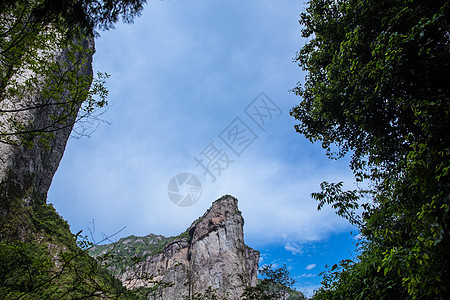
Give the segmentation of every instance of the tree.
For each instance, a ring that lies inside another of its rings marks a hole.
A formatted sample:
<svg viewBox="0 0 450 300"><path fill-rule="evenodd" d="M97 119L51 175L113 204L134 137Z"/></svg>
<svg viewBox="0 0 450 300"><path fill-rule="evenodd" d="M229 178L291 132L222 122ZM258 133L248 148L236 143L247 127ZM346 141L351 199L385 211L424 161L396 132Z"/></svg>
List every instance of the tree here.
<svg viewBox="0 0 450 300"><path fill-rule="evenodd" d="M302 36L309 40L296 56L296 61L307 73L305 83L296 87L293 91L304 99L291 110L291 115L300 122L294 128L312 142L321 142L329 157L335 159L351 154L350 166L359 185L356 190L342 191L342 183L323 183L321 192L312 194L321 208L326 203L333 205L339 214L358 226L362 234L361 253L356 262L344 262L341 267L324 278L324 287L318 295L333 295L337 298L394 298L400 296L414 298L444 298L449 292L449 262L446 254L450 245L448 221L450 156L448 126L450 95L447 74L450 66L449 1L310 0L306 12L301 14Z"/></svg>
<svg viewBox="0 0 450 300"><path fill-rule="evenodd" d="M242 295L243 299L273 300L286 299L305 299L302 293L291 289L292 285L296 282L291 278L286 266L274 269L271 264L269 265L264 265L259 271L263 278L259 280L257 285L254 287L247 287Z"/></svg>
<svg viewBox="0 0 450 300"><path fill-rule="evenodd" d="M99 265L96 260L88 255L86 247L92 246L85 239L81 239L79 234L75 235L71 234L68 224L57 213L51 205L43 204L36 204L33 210L24 210L23 214L30 214L28 229L30 235L27 240L0 240L0 299L88 299L97 298L126 299L143 299L125 289L120 282ZM12 224L1 224L0 237L4 238L5 228Z"/></svg>
<svg viewBox="0 0 450 300"><path fill-rule="evenodd" d="M61 157L68 137L75 123L92 117L95 110L106 105L107 91L104 86L107 74L99 74L95 79L90 66L93 53L93 37L97 31L110 29L121 18L128 23L141 11L145 0L84 0L2 0L0 4L0 223L0 299L84 299L101 298L130 299L145 298L126 290L119 281L98 264L96 260L89 256L84 242L77 243L77 235L72 235L68 225L51 206L45 203L47 190Z"/></svg>
<svg viewBox="0 0 450 300"><path fill-rule="evenodd" d="M120 18L125 22L132 22L133 18L141 13L146 0L99 1L89 0L80 1L66 0L53 0L17 1L7 0L0 3L0 142L5 144L33 146L37 141L44 142L53 137L53 132L67 128L71 130L74 124L95 119L94 111L107 105L106 98L108 93L104 85L107 74L98 73L96 79L90 73L91 57L94 53L92 34L98 34L98 30L109 30ZM41 116L49 117L47 121L40 124L33 119L45 119Z"/></svg>

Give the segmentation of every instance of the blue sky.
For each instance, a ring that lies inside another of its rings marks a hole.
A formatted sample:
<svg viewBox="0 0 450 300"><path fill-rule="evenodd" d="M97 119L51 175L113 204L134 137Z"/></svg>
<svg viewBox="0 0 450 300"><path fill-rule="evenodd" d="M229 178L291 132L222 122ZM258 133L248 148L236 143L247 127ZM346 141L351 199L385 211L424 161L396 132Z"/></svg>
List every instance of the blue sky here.
<svg viewBox="0 0 450 300"><path fill-rule="evenodd" d="M319 144L312 144L294 130L295 120L289 116L289 110L301 100L289 90L304 80L304 73L292 60L305 41L300 36L299 16L304 2L290 0L242 1L168 0L148 2L142 16L131 25L118 24L115 30L102 33L96 44L94 71L108 72L109 109L100 117L111 124L101 124L90 138L70 139L47 199L69 223L73 232L85 230L95 222L95 236L97 240L126 226L115 238L132 235L162 234L168 236L181 233L221 195L230 194L238 198L245 222L245 243L261 252L262 264L287 265L297 283L295 288L309 295L319 286L324 265L331 265L345 258L351 258L355 241L349 231L356 230L327 207L318 212L316 202L310 198L310 193L318 191L321 181L344 181L346 187L353 187L353 178L348 166L348 160L334 161L327 159ZM193 174L201 181L202 192L198 202L188 207L175 206L169 199L167 191L170 179L182 172ZM214 174L215 180L198 165L195 159L201 159L213 146L228 163L226 168ZM248 132L235 153L226 143L227 135L235 122ZM267 103L263 119L250 113L257 103Z"/></svg>

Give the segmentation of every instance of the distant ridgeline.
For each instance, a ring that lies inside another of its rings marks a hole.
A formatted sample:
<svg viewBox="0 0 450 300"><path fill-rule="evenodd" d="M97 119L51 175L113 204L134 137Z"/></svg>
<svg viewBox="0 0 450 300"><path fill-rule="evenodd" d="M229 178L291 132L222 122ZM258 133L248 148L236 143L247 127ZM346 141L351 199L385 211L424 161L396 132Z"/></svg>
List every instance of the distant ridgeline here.
<svg viewBox="0 0 450 300"><path fill-rule="evenodd" d="M117 273L125 267L129 267L136 262L135 256L141 260L153 255L162 253L166 245L178 239L189 238L188 230L179 235L171 237L167 237L160 235L150 234L142 237L133 235L122 238L116 242L110 244L96 245L89 250L90 255L97 258L100 258L106 255L109 256L107 264L108 268L112 271L117 269ZM120 258L120 260L114 259L116 258Z"/></svg>

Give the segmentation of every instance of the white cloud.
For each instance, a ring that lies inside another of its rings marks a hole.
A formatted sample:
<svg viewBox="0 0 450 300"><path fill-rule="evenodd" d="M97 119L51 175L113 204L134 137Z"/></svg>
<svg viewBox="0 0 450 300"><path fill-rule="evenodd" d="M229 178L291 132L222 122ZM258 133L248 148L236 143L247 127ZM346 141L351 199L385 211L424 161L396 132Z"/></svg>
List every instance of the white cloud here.
<svg viewBox="0 0 450 300"><path fill-rule="evenodd" d="M301 292L307 297L311 297L314 293L314 291L317 291L323 285L317 284L308 284L304 285L297 285L296 284L295 289Z"/></svg>
<svg viewBox="0 0 450 300"><path fill-rule="evenodd" d="M311 278L316 277L316 274L308 273L306 273L301 275L297 278Z"/></svg>
<svg viewBox="0 0 450 300"><path fill-rule="evenodd" d="M286 250L291 252L294 255L299 255L303 254L303 248L302 246L295 243L287 243L285 246L285 248Z"/></svg>
<svg viewBox="0 0 450 300"><path fill-rule="evenodd" d="M275 157L268 143L264 148L261 144L256 144L241 156L235 162L215 183L211 183L208 177L203 177L200 169L195 168L195 163L190 153L175 156L169 146L161 145L162 149L156 149L144 140L125 140L120 136L115 140L99 144L90 152L79 152L74 154L66 167L70 172L66 173L65 178L55 178L54 184L63 186L58 195L51 191L50 199L77 230L84 229L88 220L95 219L99 232L108 233L127 225L126 234L144 235L151 233L175 235L181 232L190 225L192 221L203 214L212 202L224 194L231 194L239 199L239 207L245 220L244 228L246 241L252 246L257 247L269 244L285 244L287 250L299 256L302 252L301 243L324 239L333 233L349 229L345 220L336 216L333 210L325 208L321 211L316 210L316 203L310 199L310 193L317 189L323 175L311 175L306 178L300 175L310 168L306 163L296 171L291 170L289 163ZM170 179L179 172L196 172L203 185L202 197L193 207L181 208L174 205L169 201L167 194L167 186ZM328 171L332 177L340 177L340 172L335 172L332 168ZM67 191L71 191L72 202L66 202ZM188 141L180 140L182 145ZM156 135L156 139L163 140Z"/></svg>
<svg viewBox="0 0 450 300"><path fill-rule="evenodd" d="M271 265L272 269L277 269L281 266L277 263L272 263Z"/></svg>
<svg viewBox="0 0 450 300"><path fill-rule="evenodd" d="M213 201L225 194L231 194L239 199L239 207L245 220L245 242L257 250L272 249L281 250L282 256L302 255L308 262L287 263L299 269L292 276L301 276L306 264L320 259L306 257L316 255L313 243L350 229L349 223L327 206L317 212L317 203L309 197L312 192L317 192L322 181L351 183L353 178L345 162L327 160L320 146L311 144L294 131L295 120L289 116L289 109L301 100L289 91L304 75L292 59L303 42L299 37L298 16L302 3L295 0L281 1L213 1L193 0L185 3L177 1L152 1L132 26L118 24L116 30L103 33L97 43L97 52L94 58L95 69L112 74L109 83L111 108L103 117L113 125L100 127L90 138L70 142L49 194L49 200L71 225L72 231L85 230L90 220L95 219L96 233L110 234L127 225L125 230L118 236L155 234L176 235L183 231L210 206ZM234 161L213 184L195 164L194 158L236 117L245 117L244 109L263 90L283 111L282 116L269 122L265 131L248 121L259 137L239 157L231 153ZM167 195L167 186L170 179L180 172L194 173L203 183L202 197L193 207L181 208L170 202ZM301 292L310 293L320 279L312 274L303 274ZM277 268L283 262L262 254L260 263L274 262Z"/></svg>
<svg viewBox="0 0 450 300"><path fill-rule="evenodd" d="M307 266L306 267L305 269L307 270L310 270L316 267L316 264L311 264Z"/></svg>
<svg viewBox="0 0 450 300"><path fill-rule="evenodd" d="M241 2L204 4L202 0L187 4L166 1L149 4L143 16L130 26L117 25L117 30L103 33L94 60L100 70L113 73L110 97L114 105L104 117L113 125L100 127L90 140L71 141L49 194L49 199L69 222L75 231L86 228L88 220L95 219L98 232L109 233L127 225L123 234L144 235L150 233L175 235L187 228L193 220L202 215L212 202L224 194L236 196L245 221L245 239L256 247L271 244L285 245L298 256L301 251L301 243L320 240L349 228L348 223L327 207L318 213L316 202L310 198L311 192L317 191L322 180L348 182L350 177L341 164L327 160L324 156L316 153L322 149L305 142L304 138L294 132L292 118L287 114L290 106L299 99L288 91L300 77L298 67L292 63L288 52L296 50L298 1L285 2L281 5L256 2L243 6ZM196 166L193 158L237 116L243 113L243 109L262 89L282 107L283 115L271 123L267 131L257 131L258 139L239 157L234 156L235 162L212 184ZM172 205L167 196L167 186L170 179L179 172L195 172L202 181L203 193L199 202L192 207L182 208ZM218 5L225 7L233 18L233 22L221 23L207 10ZM288 22L285 13L293 19ZM250 26L248 18L255 20ZM237 17L231 12L241 12ZM275 82L267 73L276 77Z"/></svg>

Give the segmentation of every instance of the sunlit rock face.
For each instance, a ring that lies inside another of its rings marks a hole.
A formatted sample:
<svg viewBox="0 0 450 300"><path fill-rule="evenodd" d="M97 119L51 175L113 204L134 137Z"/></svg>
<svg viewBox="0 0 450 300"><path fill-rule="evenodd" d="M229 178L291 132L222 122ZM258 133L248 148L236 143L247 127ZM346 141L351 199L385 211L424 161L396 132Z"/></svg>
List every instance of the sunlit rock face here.
<svg viewBox="0 0 450 300"><path fill-rule="evenodd" d="M225 296L230 299L239 299L243 291L246 286L254 286L257 282L257 273L259 257L259 253L250 248L244 244L243 229L243 219L237 205L237 199L230 196L226 196L213 203L212 207L205 213L200 222L192 226L189 231L192 239L189 250L191 272L196 275L192 285L194 291L201 291L206 287L211 286L213 290L223 291L221 296Z"/></svg>
<svg viewBox="0 0 450 300"><path fill-rule="evenodd" d="M208 290L221 299L240 299L245 287L257 285L257 274L259 258L259 252L252 249L244 244L243 227L244 222L237 205L237 199L227 195L214 202L204 215L192 224L188 229L189 236L176 239L165 245L160 253L148 256L145 260L126 272L117 276L127 288L131 289L139 287L152 287L155 280L172 284L172 286L159 288L156 297L160 299L180 299L189 298L195 295L206 295ZM141 279L144 274L152 275L151 279Z"/></svg>

